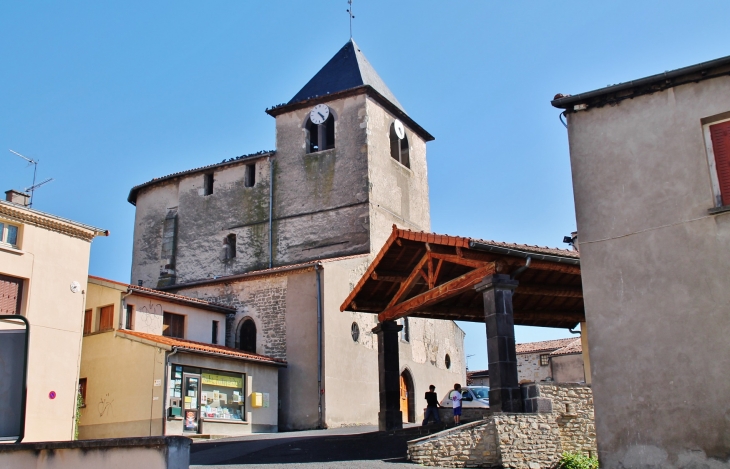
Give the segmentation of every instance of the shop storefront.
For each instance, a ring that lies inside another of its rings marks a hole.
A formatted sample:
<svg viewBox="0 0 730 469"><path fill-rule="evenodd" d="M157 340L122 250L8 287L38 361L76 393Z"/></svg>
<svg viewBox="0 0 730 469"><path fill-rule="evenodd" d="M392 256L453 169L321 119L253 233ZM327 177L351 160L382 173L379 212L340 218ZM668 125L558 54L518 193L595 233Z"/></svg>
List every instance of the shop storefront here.
<svg viewBox="0 0 730 469"><path fill-rule="evenodd" d="M239 435L258 432L276 432L278 427L278 371L286 363L265 357L248 355L243 352L227 349L225 354L202 353L190 349L182 351L181 346L171 359L168 367L165 433L169 435Z"/></svg>
<svg viewBox="0 0 730 469"><path fill-rule="evenodd" d="M245 387L246 375L222 371L176 365L172 367L169 383L169 392L170 398L169 417L182 419L184 433L204 433L205 422L246 423L246 391Z"/></svg>

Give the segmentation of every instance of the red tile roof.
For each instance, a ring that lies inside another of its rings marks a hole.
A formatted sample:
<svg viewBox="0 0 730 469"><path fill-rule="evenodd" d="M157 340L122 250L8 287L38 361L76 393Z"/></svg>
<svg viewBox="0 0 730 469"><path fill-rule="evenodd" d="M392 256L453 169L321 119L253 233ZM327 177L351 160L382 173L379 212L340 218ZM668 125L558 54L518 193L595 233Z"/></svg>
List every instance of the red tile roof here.
<svg viewBox="0 0 730 469"><path fill-rule="evenodd" d="M89 275L89 278L105 282L113 283L127 288L128 292L136 293L136 294L153 296L168 299L174 302L182 303L207 309L225 313L235 313L236 309L229 306L201 299L189 297L182 295L170 293L145 287L128 284L100 277Z"/></svg>
<svg viewBox="0 0 730 469"><path fill-rule="evenodd" d="M551 356L556 356L574 354L582 354L582 343L580 337L566 346L552 352L551 351Z"/></svg>
<svg viewBox="0 0 730 469"><path fill-rule="evenodd" d="M253 354L229 347L192 341L129 330L118 330L116 334L131 336L166 345L190 352L197 352L210 353L237 359L284 366L288 363L284 360L257 354Z"/></svg>
<svg viewBox="0 0 730 469"><path fill-rule="evenodd" d="M572 351L567 353L581 353L582 351L580 338L571 337L571 338L535 342L519 344L516 344L516 353L519 354L543 352L552 352L566 348L570 345ZM577 350L575 347L574 343L577 343Z"/></svg>

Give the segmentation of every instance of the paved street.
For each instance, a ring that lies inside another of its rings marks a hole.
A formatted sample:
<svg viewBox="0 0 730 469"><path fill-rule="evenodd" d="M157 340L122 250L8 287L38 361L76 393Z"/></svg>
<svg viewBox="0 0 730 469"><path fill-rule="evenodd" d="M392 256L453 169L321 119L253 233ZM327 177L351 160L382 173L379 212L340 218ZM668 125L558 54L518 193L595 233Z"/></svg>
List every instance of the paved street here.
<svg viewBox="0 0 730 469"><path fill-rule="evenodd" d="M210 469L216 468L227 469L243 468L250 469L301 468L339 468L368 469L385 468L392 469L420 467L405 460L406 441L420 437L413 433L417 428L410 426L411 430L396 434L385 434L377 432L377 427L357 427L272 434L259 434L243 437L224 439L207 442L195 442L191 449L191 467Z"/></svg>

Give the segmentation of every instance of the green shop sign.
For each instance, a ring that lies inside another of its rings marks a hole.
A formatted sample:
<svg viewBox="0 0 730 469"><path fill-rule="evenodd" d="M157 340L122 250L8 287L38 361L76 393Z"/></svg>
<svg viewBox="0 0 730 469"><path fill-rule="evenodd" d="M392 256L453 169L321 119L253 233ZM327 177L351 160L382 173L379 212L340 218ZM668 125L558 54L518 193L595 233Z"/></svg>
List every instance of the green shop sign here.
<svg viewBox="0 0 730 469"><path fill-rule="evenodd" d="M209 373L202 373L201 378L202 384L208 385L212 385L224 387L228 387L242 389L242 378L236 377L225 376Z"/></svg>

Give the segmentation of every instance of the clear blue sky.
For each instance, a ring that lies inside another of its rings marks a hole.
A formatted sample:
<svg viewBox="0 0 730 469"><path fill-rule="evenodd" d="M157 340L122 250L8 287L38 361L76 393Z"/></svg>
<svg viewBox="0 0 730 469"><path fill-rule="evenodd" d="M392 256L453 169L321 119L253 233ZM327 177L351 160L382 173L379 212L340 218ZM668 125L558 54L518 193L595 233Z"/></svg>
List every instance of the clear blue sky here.
<svg viewBox="0 0 730 469"><path fill-rule="evenodd" d="M29 187L33 170L8 151L9 147L41 161L38 179L56 178L37 192L34 208L111 230L111 237L97 239L92 244L91 274L129 281L134 209L126 200L129 188L151 178L274 147L274 120L263 112L266 107L288 101L349 38L346 1L108 2L1 2L0 11L0 189ZM728 1L664 2L653 1L571 2L473 2L355 0L354 38L410 115L437 138L428 147L432 228L435 232L557 247L575 226L566 131L549 101L557 92L574 94L730 54L727 31ZM471 370L486 367L484 326L467 324L467 350ZM570 336L566 330L518 328L518 342Z"/></svg>

